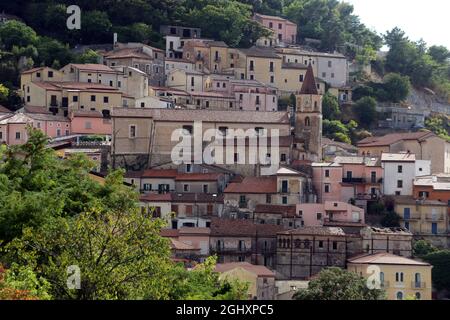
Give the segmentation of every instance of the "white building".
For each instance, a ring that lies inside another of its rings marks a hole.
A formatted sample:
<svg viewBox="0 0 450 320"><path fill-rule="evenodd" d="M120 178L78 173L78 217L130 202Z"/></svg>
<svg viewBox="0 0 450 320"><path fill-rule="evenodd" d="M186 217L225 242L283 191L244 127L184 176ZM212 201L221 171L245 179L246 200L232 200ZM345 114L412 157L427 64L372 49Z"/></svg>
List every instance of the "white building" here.
<svg viewBox="0 0 450 320"><path fill-rule="evenodd" d="M431 161L427 160L416 160L415 154L407 153L383 153L381 157L381 162L383 169L383 193L386 195L413 195L413 182L415 177L427 175L431 174Z"/></svg>

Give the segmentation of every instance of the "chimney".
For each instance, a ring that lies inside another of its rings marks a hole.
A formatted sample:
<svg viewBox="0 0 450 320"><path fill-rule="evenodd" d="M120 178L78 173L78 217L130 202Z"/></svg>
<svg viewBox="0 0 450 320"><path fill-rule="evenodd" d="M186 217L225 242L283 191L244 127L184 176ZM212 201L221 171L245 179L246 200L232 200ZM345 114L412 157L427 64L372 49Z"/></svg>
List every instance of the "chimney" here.
<svg viewBox="0 0 450 320"><path fill-rule="evenodd" d="M117 41L118 36L117 33L114 33L113 36L113 46L116 47Z"/></svg>

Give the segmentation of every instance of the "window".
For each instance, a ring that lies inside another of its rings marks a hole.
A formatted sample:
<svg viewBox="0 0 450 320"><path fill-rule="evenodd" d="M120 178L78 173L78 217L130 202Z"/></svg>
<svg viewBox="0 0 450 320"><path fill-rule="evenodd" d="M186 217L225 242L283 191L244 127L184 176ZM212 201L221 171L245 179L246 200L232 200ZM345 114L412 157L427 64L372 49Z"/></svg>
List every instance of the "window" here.
<svg viewBox="0 0 450 320"><path fill-rule="evenodd" d="M382 287L384 285L385 277L384 272L380 272L380 283Z"/></svg>
<svg viewBox="0 0 450 320"><path fill-rule="evenodd" d="M398 173L402 173L403 171L403 167L404 166L400 165L398 167Z"/></svg>
<svg viewBox="0 0 450 320"><path fill-rule="evenodd" d="M270 76L270 83L274 83L274 76Z"/></svg>
<svg viewBox="0 0 450 320"><path fill-rule="evenodd" d="M270 72L273 72L274 70L274 63L272 62L270 62L269 69Z"/></svg>
<svg viewBox="0 0 450 320"><path fill-rule="evenodd" d="M267 194L266 197L266 203L269 204L272 202L272 200L271 202L272 198L270 194Z"/></svg>
<svg viewBox="0 0 450 320"><path fill-rule="evenodd" d="M58 138L59 137L61 136L61 129L58 128L56 132Z"/></svg>
<svg viewBox="0 0 450 320"><path fill-rule="evenodd" d="M103 98L103 102L105 103L109 103L109 97L105 96Z"/></svg>
<svg viewBox="0 0 450 320"><path fill-rule="evenodd" d="M37 78L40 78L41 77L41 73L39 72L37 72L36 75Z"/></svg>
<svg viewBox="0 0 450 320"><path fill-rule="evenodd" d="M112 86L113 86L113 81L109 81L109 85Z"/></svg>
<svg viewBox="0 0 450 320"><path fill-rule="evenodd" d="M398 180L397 183L397 188L403 188L403 181L402 180Z"/></svg>
<svg viewBox="0 0 450 320"><path fill-rule="evenodd" d="M321 220L322 218L322 213L318 212L320 213L316 213L316 216L317 220Z"/></svg>
<svg viewBox="0 0 450 320"><path fill-rule="evenodd" d="M273 28L273 23L271 22L269 22L269 28Z"/></svg>
<svg viewBox="0 0 450 320"><path fill-rule="evenodd" d="M250 60L250 64L249 69L250 71L254 71L254 61L252 60Z"/></svg>
<svg viewBox="0 0 450 320"><path fill-rule="evenodd" d="M3 138L3 133L4 132L0 131L0 140L4 139Z"/></svg>
<svg viewBox="0 0 450 320"><path fill-rule="evenodd" d="M239 201L241 204L245 204L246 202L246 196L244 195L240 195Z"/></svg>
<svg viewBox="0 0 450 320"><path fill-rule="evenodd" d="M53 76L53 71L48 71L48 78L52 78Z"/></svg>
<svg viewBox="0 0 450 320"><path fill-rule="evenodd" d="M403 272L396 272L396 282L401 283L403 283L404 279L404 275Z"/></svg>
<svg viewBox="0 0 450 320"><path fill-rule="evenodd" d="M238 153L234 153L234 161L236 164L239 160Z"/></svg>
<svg viewBox="0 0 450 320"><path fill-rule="evenodd" d="M288 198L285 196L283 196L282 199L282 204L284 204L284 205L288 204Z"/></svg>
<svg viewBox="0 0 450 320"><path fill-rule="evenodd" d="M204 185L203 186L203 193L208 193L208 185L206 184Z"/></svg>
<svg viewBox="0 0 450 320"><path fill-rule="evenodd" d="M331 68L332 66L332 61L328 61L328 67Z"/></svg>
<svg viewBox="0 0 450 320"><path fill-rule="evenodd" d="M282 24L280 22L278 25L278 29L282 29Z"/></svg>
<svg viewBox="0 0 450 320"><path fill-rule="evenodd" d="M20 132L16 132L15 136L16 140L20 140L21 138L21 133Z"/></svg>
<svg viewBox="0 0 450 320"><path fill-rule="evenodd" d="M136 136L136 126L134 125L130 125L129 130L129 138L135 138Z"/></svg>
<svg viewBox="0 0 450 320"><path fill-rule="evenodd" d="M329 170L325 170L325 177L330 177L330 171Z"/></svg>
<svg viewBox="0 0 450 320"><path fill-rule="evenodd" d="M322 75L323 78L326 78L326 72L323 72Z"/></svg>
<svg viewBox="0 0 450 320"><path fill-rule="evenodd" d="M416 292L415 295L416 300L421 300L421 294L418 292Z"/></svg>
<svg viewBox="0 0 450 320"><path fill-rule="evenodd" d="M250 75L250 80L254 80L254 75Z"/></svg>
<svg viewBox="0 0 450 320"><path fill-rule="evenodd" d="M78 102L78 96L73 96L72 99L73 102Z"/></svg>
<svg viewBox="0 0 450 320"><path fill-rule="evenodd" d="M305 123L305 127L310 127L311 123L310 122L310 118L308 117L306 117L304 121Z"/></svg>
<svg viewBox="0 0 450 320"><path fill-rule="evenodd" d="M144 191L151 191L152 189L152 185L148 183L144 183L143 187Z"/></svg>
<svg viewBox="0 0 450 320"><path fill-rule="evenodd" d="M330 193L331 186L329 185L331 184L325 184L324 189L325 193Z"/></svg>
<svg viewBox="0 0 450 320"><path fill-rule="evenodd" d="M121 81L118 81L117 87L118 86L120 89L121 85Z"/></svg>
<svg viewBox="0 0 450 320"><path fill-rule="evenodd" d="M256 105L260 105L260 96L256 96Z"/></svg>
<svg viewBox="0 0 450 320"><path fill-rule="evenodd" d="M318 243L318 247L321 248L323 248L323 242L321 239Z"/></svg>
<svg viewBox="0 0 450 320"><path fill-rule="evenodd" d="M255 127L256 135L258 135L258 136L263 134L264 132L264 128L262 127Z"/></svg>
<svg viewBox="0 0 450 320"><path fill-rule="evenodd" d="M303 82L304 80L304 75L299 75L299 82Z"/></svg>
<svg viewBox="0 0 450 320"><path fill-rule="evenodd" d="M286 162L287 161L287 157L286 154L282 153L280 157L280 161L282 162Z"/></svg>
<svg viewBox="0 0 450 320"><path fill-rule="evenodd" d="M332 246L333 250L337 250L338 249L338 245L337 241L333 241Z"/></svg>
<svg viewBox="0 0 450 320"><path fill-rule="evenodd" d="M187 173L191 173L192 171L192 165L190 164L186 164L186 171Z"/></svg>
<svg viewBox="0 0 450 320"><path fill-rule="evenodd" d="M183 187L183 191L185 192L189 192L189 185L188 184L184 184Z"/></svg>
<svg viewBox="0 0 450 320"><path fill-rule="evenodd" d="M397 292L396 296L397 300L403 300L403 293L399 291L400 292Z"/></svg>
<svg viewBox="0 0 450 320"><path fill-rule="evenodd" d="M419 273L415 273L415 288L421 288L421 274Z"/></svg>
<svg viewBox="0 0 450 320"><path fill-rule="evenodd" d="M143 102L140 103L141 108L145 108L145 103Z"/></svg>
<svg viewBox="0 0 450 320"><path fill-rule="evenodd" d="M96 100L96 96L95 95L91 95L90 100L91 102L95 102Z"/></svg>

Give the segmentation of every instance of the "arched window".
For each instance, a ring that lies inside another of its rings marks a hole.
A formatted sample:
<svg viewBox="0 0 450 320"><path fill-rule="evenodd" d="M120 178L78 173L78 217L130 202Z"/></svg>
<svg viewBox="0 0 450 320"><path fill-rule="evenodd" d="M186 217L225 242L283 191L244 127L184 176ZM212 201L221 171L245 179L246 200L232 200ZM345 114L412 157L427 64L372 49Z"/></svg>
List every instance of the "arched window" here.
<svg viewBox="0 0 450 320"><path fill-rule="evenodd" d="M318 102L316 101L314 101L314 108L317 112L318 108Z"/></svg>
<svg viewBox="0 0 450 320"><path fill-rule="evenodd" d="M305 119L305 125L306 127L310 127L311 123L310 124L310 119L311 118L307 117Z"/></svg>
<svg viewBox="0 0 450 320"><path fill-rule="evenodd" d="M396 275L396 282L401 282L399 283L403 282L404 278L404 276L403 272L397 272Z"/></svg>
<svg viewBox="0 0 450 320"><path fill-rule="evenodd" d="M304 247L305 249L309 249L310 247L310 242L307 238L304 242Z"/></svg>
<svg viewBox="0 0 450 320"><path fill-rule="evenodd" d="M416 288L420 288L421 286L421 274L419 273L415 273L415 286Z"/></svg>
<svg viewBox="0 0 450 320"><path fill-rule="evenodd" d="M300 248L301 244L301 240L300 239L296 239L294 243L295 247L296 248Z"/></svg>
<svg viewBox="0 0 450 320"><path fill-rule="evenodd" d="M278 243L278 247L280 247L281 249L282 245L282 239L279 239Z"/></svg>
<svg viewBox="0 0 450 320"><path fill-rule="evenodd" d="M286 248L286 239L283 239L283 246L281 247Z"/></svg>
<svg viewBox="0 0 450 320"><path fill-rule="evenodd" d="M415 296L416 300L420 300L421 299L421 295L420 292L416 292Z"/></svg>
<svg viewBox="0 0 450 320"><path fill-rule="evenodd" d="M288 238L287 243L287 248L290 248L290 241Z"/></svg>
<svg viewBox="0 0 450 320"><path fill-rule="evenodd" d="M380 272L380 283L382 287L384 285L385 277L384 272Z"/></svg>
<svg viewBox="0 0 450 320"><path fill-rule="evenodd" d="M399 300L403 300L403 293L399 291L399 293L398 291L396 296L398 301Z"/></svg>

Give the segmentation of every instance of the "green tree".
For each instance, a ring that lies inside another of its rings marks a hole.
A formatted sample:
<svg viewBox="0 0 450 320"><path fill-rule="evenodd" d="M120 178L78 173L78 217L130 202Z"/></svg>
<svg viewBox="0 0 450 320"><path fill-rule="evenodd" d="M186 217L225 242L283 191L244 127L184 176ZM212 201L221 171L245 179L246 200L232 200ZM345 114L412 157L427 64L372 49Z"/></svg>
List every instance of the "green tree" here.
<svg viewBox="0 0 450 320"><path fill-rule="evenodd" d="M82 26L80 31L83 43L103 43L112 41L112 35L111 31L112 25L107 13L102 11L94 10L83 13L81 17L81 22Z"/></svg>
<svg viewBox="0 0 450 320"><path fill-rule="evenodd" d="M322 112L324 116L324 119L332 120L336 120L340 118L341 112L339 105L338 99L334 96L328 93L326 93L323 97L322 108Z"/></svg>
<svg viewBox="0 0 450 320"><path fill-rule="evenodd" d="M36 32L34 30L23 23L15 20L12 20L0 25L0 40L7 50L11 50L13 46L24 47L36 44L37 40L38 40Z"/></svg>
<svg viewBox="0 0 450 320"><path fill-rule="evenodd" d="M95 51L91 49L89 49L84 52L76 57L76 62L85 64L86 63L99 63L100 58L99 54Z"/></svg>
<svg viewBox="0 0 450 320"><path fill-rule="evenodd" d="M327 137L331 139L334 139L338 141L347 143L351 143L351 139L349 135L350 134L349 130L346 125L344 125L341 121L337 120L329 120L325 119L323 122L323 134Z"/></svg>
<svg viewBox="0 0 450 320"><path fill-rule="evenodd" d="M384 227L389 228L400 227L400 216L396 213L393 211L388 210L384 215L381 221L381 225Z"/></svg>
<svg viewBox="0 0 450 320"><path fill-rule="evenodd" d="M372 126L375 123L377 119L377 114L376 107L377 103L375 99L371 97L363 97L356 102L353 108L355 113L358 117L360 123L365 126L368 127Z"/></svg>
<svg viewBox="0 0 450 320"><path fill-rule="evenodd" d="M437 62L443 64L448 63L448 61L450 58L450 51L444 46L431 46L428 50L428 54Z"/></svg>
<svg viewBox="0 0 450 320"><path fill-rule="evenodd" d="M442 138L447 140L450 141L450 120L448 116L444 115L438 115L427 118L425 122L425 126L426 128Z"/></svg>
<svg viewBox="0 0 450 320"><path fill-rule="evenodd" d="M309 282L307 289L301 289L294 295L294 299L299 300L382 300L385 298L385 294L383 290L373 289L369 289L367 285L367 280L358 274L335 267L331 268L323 269L318 275L318 276Z"/></svg>
<svg viewBox="0 0 450 320"><path fill-rule="evenodd" d="M384 83L383 87L389 96L390 101L397 103L402 101L406 99L410 91L411 86L410 82L409 77L394 73L389 73L391 74L386 75L384 79Z"/></svg>
<svg viewBox="0 0 450 320"><path fill-rule="evenodd" d="M9 94L9 89L2 84L0 82L0 104L6 104L4 103L8 100Z"/></svg>
<svg viewBox="0 0 450 320"><path fill-rule="evenodd" d="M450 275L448 271L448 267L450 264L450 250L439 250L441 251L436 251L429 254L422 258L433 266L432 272L433 286L438 290L445 290L450 291Z"/></svg>
<svg viewBox="0 0 450 320"><path fill-rule="evenodd" d="M419 240L414 242L413 249L414 256L421 257L423 257L427 255L437 251L438 249L432 245L432 244L425 240Z"/></svg>

